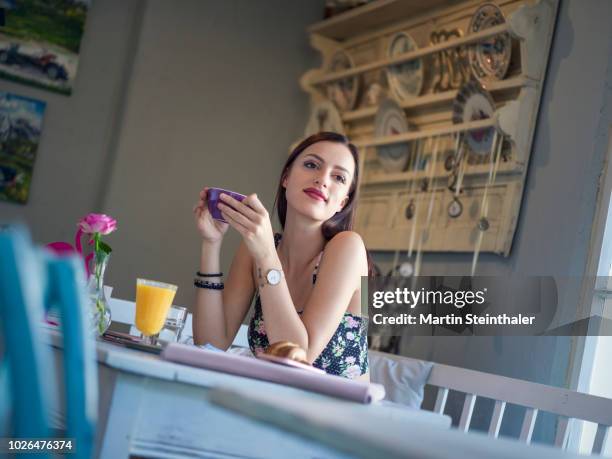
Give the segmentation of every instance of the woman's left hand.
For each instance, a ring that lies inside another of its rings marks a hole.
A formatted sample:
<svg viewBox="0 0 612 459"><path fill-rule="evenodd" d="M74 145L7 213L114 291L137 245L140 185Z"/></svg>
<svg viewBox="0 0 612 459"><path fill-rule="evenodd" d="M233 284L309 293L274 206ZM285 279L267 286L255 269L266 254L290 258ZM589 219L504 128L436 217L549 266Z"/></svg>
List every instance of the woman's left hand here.
<svg viewBox="0 0 612 459"><path fill-rule="evenodd" d="M276 250L274 242L274 236L269 214L255 193L248 196L241 202L226 194L223 193L219 196L221 201L218 206L223 216L228 223L241 234L249 251L253 257L255 261L259 263L276 255Z"/></svg>

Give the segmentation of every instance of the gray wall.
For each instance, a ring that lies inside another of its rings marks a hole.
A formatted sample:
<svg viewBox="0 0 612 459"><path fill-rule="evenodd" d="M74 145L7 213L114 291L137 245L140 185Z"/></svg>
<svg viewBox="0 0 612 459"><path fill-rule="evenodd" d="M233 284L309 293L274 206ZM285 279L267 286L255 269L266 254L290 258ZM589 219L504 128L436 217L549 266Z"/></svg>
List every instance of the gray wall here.
<svg viewBox="0 0 612 459"><path fill-rule="evenodd" d="M305 0L288 4L284 1L213 1L183 0L179 2L150 0L145 8L138 49L125 102L125 112L117 146L117 154L107 191L104 209L119 220L119 230L110 239L115 249L108 273L109 284L114 286L117 297L134 299L136 278L140 276L176 283L179 287L176 303L190 306L194 296L192 281L199 264L200 243L192 217L192 209L203 186L217 186L245 193L257 192L264 203L271 208L281 166L291 143L302 134L308 112L308 98L298 85L298 79L307 69L318 65L318 55L310 48L305 30L307 25L320 19L324 2ZM239 239L231 229L223 246L223 271L227 270Z"/></svg>
<svg viewBox="0 0 612 459"><path fill-rule="evenodd" d="M72 242L76 229L76 221L87 213L102 210L100 206L102 189L105 185L105 170L113 140L132 53L131 48L135 37L133 31L138 28L138 2L119 0L97 0L92 2L81 45L79 67L72 96L65 96L0 79L0 90L41 100L47 103L43 124L42 135L36 158L28 203L24 206L0 201L0 216L1 220L18 219L27 222L36 241L43 243L62 240Z"/></svg>

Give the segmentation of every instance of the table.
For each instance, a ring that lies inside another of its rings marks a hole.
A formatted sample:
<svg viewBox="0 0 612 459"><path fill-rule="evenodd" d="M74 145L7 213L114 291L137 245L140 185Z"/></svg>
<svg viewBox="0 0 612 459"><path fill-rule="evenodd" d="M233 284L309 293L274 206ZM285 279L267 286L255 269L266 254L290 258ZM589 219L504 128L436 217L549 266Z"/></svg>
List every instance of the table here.
<svg viewBox="0 0 612 459"><path fill-rule="evenodd" d="M580 459L585 457L565 452L547 445L528 445L515 439L501 438L495 439L482 432L471 432L467 433L454 429L437 429L420 422L414 422L410 425L398 423L390 424L384 421L378 423L362 422L360 418L347 418L344 413L327 410L325 405L317 401L298 400L291 403L282 396L271 396L271 394L246 392L218 388L212 389L209 399L213 402L243 416L299 435L303 438L311 439L321 445L328 445L356 457L365 458L403 459L408 458L431 459L463 458L476 459L559 459L568 458Z"/></svg>
<svg viewBox="0 0 612 459"><path fill-rule="evenodd" d="M97 356L99 364L99 427L96 456L104 458L123 458L131 454L170 458L191 455L202 457L296 458L347 458L355 456L318 443L211 403L208 396L216 388L230 389L253 395L262 394L279 397L287 402L298 401L302 404L318 404L335 413L345 413L346 421L358 419L365 425L409 430L418 425L442 432L450 427L450 418L430 412L410 409L394 404L381 404L363 405L272 383L201 369L164 361L158 356L100 341L97 345ZM51 340L57 353L61 354L61 341L56 337Z"/></svg>

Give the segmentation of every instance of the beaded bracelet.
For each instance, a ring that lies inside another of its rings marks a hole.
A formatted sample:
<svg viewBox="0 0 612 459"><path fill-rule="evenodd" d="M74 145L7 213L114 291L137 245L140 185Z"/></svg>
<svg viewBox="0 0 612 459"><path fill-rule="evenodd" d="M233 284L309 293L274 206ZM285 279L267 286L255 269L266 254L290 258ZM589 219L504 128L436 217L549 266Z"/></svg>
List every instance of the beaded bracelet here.
<svg viewBox="0 0 612 459"><path fill-rule="evenodd" d="M224 288L224 284L223 282L215 283L201 280L197 278L195 279L194 280L194 286L198 288L210 289L217 290L223 290Z"/></svg>
<svg viewBox="0 0 612 459"><path fill-rule="evenodd" d="M199 277L205 277L203 278L210 277L222 277L223 275L223 273L222 272L216 273L202 273L199 271L197 271L196 275Z"/></svg>

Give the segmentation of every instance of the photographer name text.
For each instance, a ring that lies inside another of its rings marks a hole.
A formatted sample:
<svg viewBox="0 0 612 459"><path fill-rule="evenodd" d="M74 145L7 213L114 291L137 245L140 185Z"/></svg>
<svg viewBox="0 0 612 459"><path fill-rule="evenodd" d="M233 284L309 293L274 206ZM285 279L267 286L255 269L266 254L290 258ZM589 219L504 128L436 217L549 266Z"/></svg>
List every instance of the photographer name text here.
<svg viewBox="0 0 612 459"><path fill-rule="evenodd" d="M373 315L372 319L374 324L379 325L533 325L536 316L519 314L515 315L501 314L492 315L488 314L481 315L469 314L462 316L451 314L452 315L437 316L431 313L427 314L422 313L418 314L411 314L405 313L388 316L384 314L378 313Z"/></svg>
<svg viewBox="0 0 612 459"><path fill-rule="evenodd" d="M372 297L371 306L377 311L386 306L404 307L409 309L410 313L399 313L386 311L386 313L378 312L372 314L372 322L377 325L533 325L536 317L532 315L516 314L492 314L488 313L480 314L467 313L457 314L449 313L441 315L432 313L416 312L414 308L442 306L453 306L459 311L466 306L483 305L486 301L485 297L487 289L469 291L453 290L441 291L422 288L418 290L402 289L397 288L393 291L374 291Z"/></svg>

